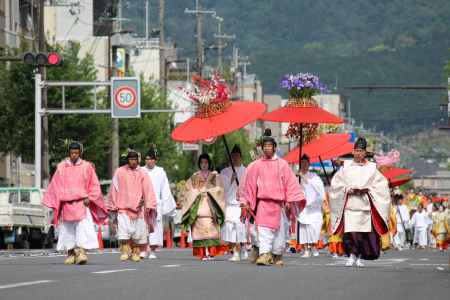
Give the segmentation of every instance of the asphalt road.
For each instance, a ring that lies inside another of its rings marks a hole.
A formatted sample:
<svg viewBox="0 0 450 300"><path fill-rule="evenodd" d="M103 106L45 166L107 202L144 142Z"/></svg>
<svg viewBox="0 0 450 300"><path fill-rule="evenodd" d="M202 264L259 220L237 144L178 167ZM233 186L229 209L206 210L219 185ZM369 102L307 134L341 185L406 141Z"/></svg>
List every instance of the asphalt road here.
<svg viewBox="0 0 450 300"><path fill-rule="evenodd" d="M158 253L159 259L137 263L127 262L121 264L117 253L91 254L89 263L84 266L67 266L63 264L64 256L26 256L4 253L0 253L0 300L48 299L69 300L95 299L121 300L144 299L228 299L256 299L260 300L297 299L366 299L408 299L415 300L448 299L450 294L449 254L429 250L423 251L388 252L376 262L366 262L366 267L361 269L344 267L345 259L333 259L324 254L318 258L302 259L298 255L286 254L284 267L258 267L247 262L232 263L227 261L227 256L214 261L202 262L192 257L190 250L164 250Z"/></svg>

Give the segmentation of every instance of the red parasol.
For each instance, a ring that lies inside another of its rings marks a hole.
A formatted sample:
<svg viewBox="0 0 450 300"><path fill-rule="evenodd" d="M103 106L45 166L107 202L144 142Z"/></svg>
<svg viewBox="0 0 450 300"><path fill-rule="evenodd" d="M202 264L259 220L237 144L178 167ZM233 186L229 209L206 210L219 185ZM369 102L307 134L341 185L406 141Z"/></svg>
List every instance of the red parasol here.
<svg viewBox="0 0 450 300"><path fill-rule="evenodd" d="M342 119L327 111L318 106L316 102L312 99L294 98L288 101L287 105L268 113L264 114L260 119L265 121L280 122L288 122L299 125L299 141L298 162L300 162L303 153L302 149L304 140L304 134L303 132L304 128L311 124L325 123L328 124L339 124L344 123ZM326 176L328 181L329 181L327 174Z"/></svg>
<svg viewBox="0 0 450 300"><path fill-rule="evenodd" d="M394 178L388 179L389 181L389 187L392 188L399 186L400 186L407 183L411 180L412 180L412 177L405 177L401 178Z"/></svg>
<svg viewBox="0 0 450 300"><path fill-rule="evenodd" d="M349 153L347 152L333 156L330 157L330 154L334 155L334 153L328 153L331 152L340 152L332 150L339 150L340 146L344 146L350 139L352 135L348 134L336 133L338 134L323 134L318 138L307 144L303 146L302 154L307 154L310 158L312 162L319 162L319 155L323 161L324 160ZM299 163L299 147L296 147L283 158L290 163ZM312 160L315 159L315 161Z"/></svg>
<svg viewBox="0 0 450 300"><path fill-rule="evenodd" d="M266 121L279 122L302 123L304 124L315 123L340 124L343 123L343 120L337 116L317 106L285 106L265 114L260 118Z"/></svg>
<svg viewBox="0 0 450 300"><path fill-rule="evenodd" d="M176 128L171 135L172 139L177 141L188 142L202 140L219 136L226 134L241 128L250 123L258 119L266 110L266 105L262 103L257 103L241 101L231 101L229 107L221 113L207 118L195 116L187 120Z"/></svg>
<svg viewBox="0 0 450 300"><path fill-rule="evenodd" d="M397 168L391 168L389 169L384 170L386 171L382 171L382 173L385 177L389 179L404 175L408 175L412 173L413 171L409 169Z"/></svg>
<svg viewBox="0 0 450 300"><path fill-rule="evenodd" d="M328 152L322 154L319 156L311 158L311 162L318 162L321 160L327 160L332 159L352 153L354 147L353 143L348 142Z"/></svg>
<svg viewBox="0 0 450 300"><path fill-rule="evenodd" d="M225 134L237 130L258 119L266 111L266 105L262 103L239 101L230 101L226 85L216 73L211 80L205 80L198 76L193 76L193 82L195 89L184 90L187 97L193 101L197 107L195 116L187 120L172 131L171 138L177 141L186 142L198 141L207 139L210 140L218 136L222 136L230 164L234 174L235 170L231 160L231 156L228 145L226 141ZM239 186L238 178L235 175L236 182Z"/></svg>

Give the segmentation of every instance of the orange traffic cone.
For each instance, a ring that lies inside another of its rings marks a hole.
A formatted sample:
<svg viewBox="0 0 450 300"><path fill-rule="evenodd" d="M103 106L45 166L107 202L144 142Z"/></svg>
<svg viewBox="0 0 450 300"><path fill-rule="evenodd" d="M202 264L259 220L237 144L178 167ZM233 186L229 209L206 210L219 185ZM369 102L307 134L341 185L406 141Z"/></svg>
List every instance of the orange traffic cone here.
<svg viewBox="0 0 450 300"><path fill-rule="evenodd" d="M173 241L170 229L164 232L164 239L166 242L166 248L173 248Z"/></svg>
<svg viewBox="0 0 450 300"><path fill-rule="evenodd" d="M98 232L98 239L99 249L104 249L104 245L102 235L101 227L99 227Z"/></svg>
<svg viewBox="0 0 450 300"><path fill-rule="evenodd" d="M186 243L187 235L185 232L186 231L181 231L180 236L180 248L185 248L187 247Z"/></svg>

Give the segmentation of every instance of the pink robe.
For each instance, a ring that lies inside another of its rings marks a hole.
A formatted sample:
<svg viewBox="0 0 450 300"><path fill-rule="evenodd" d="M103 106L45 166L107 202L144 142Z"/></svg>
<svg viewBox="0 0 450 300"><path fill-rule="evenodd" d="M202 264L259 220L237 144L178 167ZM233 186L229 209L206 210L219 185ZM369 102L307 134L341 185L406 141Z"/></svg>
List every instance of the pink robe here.
<svg viewBox="0 0 450 300"><path fill-rule="evenodd" d="M156 207L157 203L151 180L144 168L138 167L132 170L127 164L117 169L113 178L108 196L107 207L109 211L122 212L126 213L131 219L135 219L145 217L147 224L152 225L156 216Z"/></svg>
<svg viewBox="0 0 450 300"><path fill-rule="evenodd" d="M305 197L297 178L285 160L278 158L269 159L261 158L249 164L239 192L240 196L240 201L245 204L248 204L252 211L257 211L256 216L256 225L278 230L280 224L280 217L282 206L288 204L292 207L296 206L300 207L301 202L305 202Z"/></svg>
<svg viewBox="0 0 450 300"><path fill-rule="evenodd" d="M95 223L102 224L107 218L107 211L104 203L99 181L94 168L93 164L87 161L80 159L74 164L68 159L59 163L56 171L48 187L43 199L42 204L54 210L54 218L53 223L57 224L61 218L62 221L78 221L83 220L86 216L86 210L84 202L85 198L89 199L89 207Z"/></svg>

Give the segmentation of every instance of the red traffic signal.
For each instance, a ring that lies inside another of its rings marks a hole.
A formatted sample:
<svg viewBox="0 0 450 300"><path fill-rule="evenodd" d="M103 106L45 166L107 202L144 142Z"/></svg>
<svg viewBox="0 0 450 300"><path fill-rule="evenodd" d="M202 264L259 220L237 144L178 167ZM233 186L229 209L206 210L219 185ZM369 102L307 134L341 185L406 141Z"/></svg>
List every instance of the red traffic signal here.
<svg viewBox="0 0 450 300"><path fill-rule="evenodd" d="M28 52L23 55L23 62L26 64L36 66L59 66L62 64L63 60L62 56L54 52L46 53L36 53Z"/></svg>

